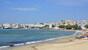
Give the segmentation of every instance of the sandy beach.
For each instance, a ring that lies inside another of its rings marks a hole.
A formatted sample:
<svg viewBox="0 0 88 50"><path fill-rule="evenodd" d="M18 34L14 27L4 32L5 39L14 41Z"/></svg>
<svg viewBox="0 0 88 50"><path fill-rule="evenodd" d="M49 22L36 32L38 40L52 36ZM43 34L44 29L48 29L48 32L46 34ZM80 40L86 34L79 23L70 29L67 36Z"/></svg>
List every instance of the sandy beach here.
<svg viewBox="0 0 88 50"><path fill-rule="evenodd" d="M50 42L45 43L41 43L37 44L29 45L20 46L7 48L3 49L0 49L1 50L88 50L88 40L82 40L84 39L78 40L77 38L77 40L66 42L65 40L65 44L63 41L63 43L55 42L48 43ZM58 41L58 40L57 39L57 41Z"/></svg>

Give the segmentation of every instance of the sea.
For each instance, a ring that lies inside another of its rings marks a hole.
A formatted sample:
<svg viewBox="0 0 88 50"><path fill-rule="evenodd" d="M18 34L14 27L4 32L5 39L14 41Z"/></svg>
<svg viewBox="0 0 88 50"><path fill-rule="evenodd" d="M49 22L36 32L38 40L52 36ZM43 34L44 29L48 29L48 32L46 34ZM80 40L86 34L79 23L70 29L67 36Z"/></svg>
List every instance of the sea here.
<svg viewBox="0 0 88 50"><path fill-rule="evenodd" d="M49 41L47 40L53 40L53 39L58 37L67 36L71 35L75 33L75 31L65 31L59 30L45 29L0 29L0 46L4 46L17 45L29 44L38 42L47 41L45 40Z"/></svg>

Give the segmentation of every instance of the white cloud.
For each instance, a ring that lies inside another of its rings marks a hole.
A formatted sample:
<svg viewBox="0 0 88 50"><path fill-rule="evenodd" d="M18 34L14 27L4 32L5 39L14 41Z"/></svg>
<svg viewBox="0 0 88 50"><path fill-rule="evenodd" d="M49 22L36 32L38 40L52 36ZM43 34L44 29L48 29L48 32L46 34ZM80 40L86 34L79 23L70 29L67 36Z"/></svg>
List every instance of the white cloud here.
<svg viewBox="0 0 88 50"><path fill-rule="evenodd" d="M37 11L39 9L35 8L13 8L14 10L21 11Z"/></svg>

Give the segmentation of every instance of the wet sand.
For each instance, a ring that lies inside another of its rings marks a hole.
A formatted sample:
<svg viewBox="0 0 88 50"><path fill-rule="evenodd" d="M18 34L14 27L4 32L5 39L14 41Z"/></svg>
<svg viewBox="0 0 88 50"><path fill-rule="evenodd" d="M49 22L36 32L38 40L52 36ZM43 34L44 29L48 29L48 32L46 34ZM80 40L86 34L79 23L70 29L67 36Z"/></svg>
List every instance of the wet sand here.
<svg viewBox="0 0 88 50"><path fill-rule="evenodd" d="M2 49L0 49L1 50L88 50L88 40L79 39L81 40L75 39L77 40L71 40L67 41L69 40L63 40L65 41L61 43L57 41L59 40L57 40L53 42L48 42L40 43L29 45L25 45L21 46L13 47Z"/></svg>

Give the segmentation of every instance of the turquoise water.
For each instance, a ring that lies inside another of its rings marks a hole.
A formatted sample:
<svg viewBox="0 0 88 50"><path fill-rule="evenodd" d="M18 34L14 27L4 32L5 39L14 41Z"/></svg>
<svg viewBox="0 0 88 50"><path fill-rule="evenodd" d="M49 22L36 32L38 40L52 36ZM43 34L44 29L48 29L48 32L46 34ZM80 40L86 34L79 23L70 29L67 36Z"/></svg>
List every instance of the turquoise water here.
<svg viewBox="0 0 88 50"><path fill-rule="evenodd" d="M20 43L28 42L37 41L48 39L53 38L59 37L66 36L74 34L74 32L72 31L67 31L53 30L41 30L43 29L39 30L33 29L34 30L24 29L0 29L0 46L13 44Z"/></svg>

